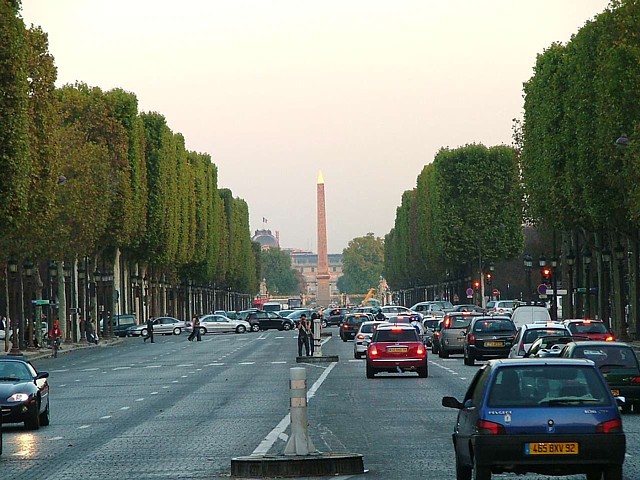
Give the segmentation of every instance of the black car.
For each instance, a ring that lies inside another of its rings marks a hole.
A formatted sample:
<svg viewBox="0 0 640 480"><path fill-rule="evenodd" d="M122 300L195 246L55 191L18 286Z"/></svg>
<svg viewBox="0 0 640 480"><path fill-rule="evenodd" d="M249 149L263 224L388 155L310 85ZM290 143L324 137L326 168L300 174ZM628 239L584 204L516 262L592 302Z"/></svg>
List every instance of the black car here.
<svg viewBox="0 0 640 480"><path fill-rule="evenodd" d="M19 358L0 358L0 407L2 414L2 423L20 423L24 422L25 428L32 430L38 429L41 425L46 427L50 422L48 372L38 372L32 364L26 360Z"/></svg>
<svg viewBox="0 0 640 480"><path fill-rule="evenodd" d="M327 312L325 312L325 316L328 326L335 325L340 326L344 320L345 316L350 313L350 309L345 307L336 308L332 309Z"/></svg>
<svg viewBox="0 0 640 480"><path fill-rule="evenodd" d="M251 330L255 332L261 330L275 329L288 331L294 329L295 327L293 320L281 316L275 312L255 311L248 314L245 320L251 324Z"/></svg>
<svg viewBox="0 0 640 480"><path fill-rule="evenodd" d="M356 313L352 314L347 314L340 328L340 338L345 342L354 338L363 322L368 321L373 321L374 319L371 314L363 313Z"/></svg>
<svg viewBox="0 0 640 480"><path fill-rule="evenodd" d="M475 360L480 360L492 358L507 358L515 336L516 330L515 326L509 317L490 316L472 318L472 319L465 333L463 344L464 363L471 366L475 364Z"/></svg>

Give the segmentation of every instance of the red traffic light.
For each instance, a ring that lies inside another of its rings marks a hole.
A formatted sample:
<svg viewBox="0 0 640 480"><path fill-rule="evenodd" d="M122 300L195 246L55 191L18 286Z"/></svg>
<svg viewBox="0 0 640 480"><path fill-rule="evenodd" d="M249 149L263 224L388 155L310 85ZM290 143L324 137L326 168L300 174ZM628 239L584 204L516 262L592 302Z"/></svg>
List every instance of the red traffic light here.
<svg viewBox="0 0 640 480"><path fill-rule="evenodd" d="M480 285L480 282L477 280L475 280L473 285L476 290L479 289Z"/></svg>
<svg viewBox="0 0 640 480"><path fill-rule="evenodd" d="M542 276L545 278L549 278L551 275L551 269L546 267L542 269Z"/></svg>

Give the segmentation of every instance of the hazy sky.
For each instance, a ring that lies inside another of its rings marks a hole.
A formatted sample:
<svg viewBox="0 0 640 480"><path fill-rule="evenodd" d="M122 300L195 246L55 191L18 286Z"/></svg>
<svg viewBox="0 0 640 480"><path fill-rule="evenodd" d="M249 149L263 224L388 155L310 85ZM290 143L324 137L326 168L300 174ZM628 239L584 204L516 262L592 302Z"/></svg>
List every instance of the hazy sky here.
<svg viewBox="0 0 640 480"><path fill-rule="evenodd" d="M442 146L455 147L475 142L491 145L511 143L512 118L522 115L522 83L531 77L536 55L555 41L567 42L586 21L607 7L608 0L312 0L181 0L22 0L24 23L40 25L49 36L51 54L55 55L59 85L79 81L108 90L117 87L136 93L141 110L162 112L172 130L183 134L190 150L210 153L219 170L219 184L249 202L251 229L264 227L280 231L281 246L316 250L316 178L322 169L326 186L329 253L339 253L352 238L371 232L383 237L391 228L403 192L414 187L417 175Z"/></svg>

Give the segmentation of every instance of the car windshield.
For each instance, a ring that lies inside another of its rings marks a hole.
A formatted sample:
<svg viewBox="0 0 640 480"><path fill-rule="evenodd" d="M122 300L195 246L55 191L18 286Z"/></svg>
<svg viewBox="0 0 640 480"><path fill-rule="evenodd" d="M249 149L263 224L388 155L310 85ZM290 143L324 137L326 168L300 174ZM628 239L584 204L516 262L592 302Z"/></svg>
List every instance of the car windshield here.
<svg viewBox="0 0 640 480"><path fill-rule="evenodd" d="M542 336L560 336L567 335L567 331L563 329L534 328L536 329L529 329L524 333L523 340L524 344L530 344L534 342L538 338Z"/></svg>
<svg viewBox="0 0 640 480"><path fill-rule="evenodd" d="M569 323L568 327L570 331L574 334L607 334L607 329L603 322L596 322L580 323L574 322L576 323Z"/></svg>
<svg viewBox="0 0 640 480"><path fill-rule="evenodd" d="M515 328L514 324L508 320L484 320L476 322L473 328L474 333L510 333L514 332Z"/></svg>
<svg viewBox="0 0 640 480"><path fill-rule="evenodd" d="M423 323L423 324L426 328L435 329L438 323L438 320L428 320Z"/></svg>
<svg viewBox="0 0 640 480"><path fill-rule="evenodd" d="M489 392L488 407L538 407L543 406L550 407L571 405L608 406L611 402L609 395L596 370L592 367L576 365L532 365L500 368L494 376Z"/></svg>
<svg viewBox="0 0 640 480"><path fill-rule="evenodd" d="M415 342L419 341L415 330L404 329L400 329L382 330L377 330L376 336L374 342Z"/></svg>
<svg viewBox="0 0 640 480"><path fill-rule="evenodd" d="M31 375L27 366L21 362L9 361L0 362L0 382L9 382L23 380L31 380Z"/></svg>
<svg viewBox="0 0 640 480"><path fill-rule="evenodd" d="M601 367L605 366L609 367L628 368L638 369L636 357L632 349L628 347L620 346L583 346L577 346L573 351L572 358L586 358L595 362L597 366Z"/></svg>

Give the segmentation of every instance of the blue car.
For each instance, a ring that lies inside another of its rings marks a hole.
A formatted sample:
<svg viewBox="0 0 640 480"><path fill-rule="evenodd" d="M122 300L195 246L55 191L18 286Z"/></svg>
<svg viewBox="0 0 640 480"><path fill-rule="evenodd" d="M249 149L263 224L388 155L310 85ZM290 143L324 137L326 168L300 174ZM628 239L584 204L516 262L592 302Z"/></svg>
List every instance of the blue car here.
<svg viewBox="0 0 640 480"><path fill-rule="evenodd" d="M588 480L622 480L622 466L625 458L626 440L617 403L604 379L592 361L581 359L541 358L491 360L477 372L462 402L453 397L443 397L441 405L459 410L456 426L453 435L457 480L488 480L495 474L510 472L521 474L531 472L546 475L562 475L585 474Z"/></svg>

